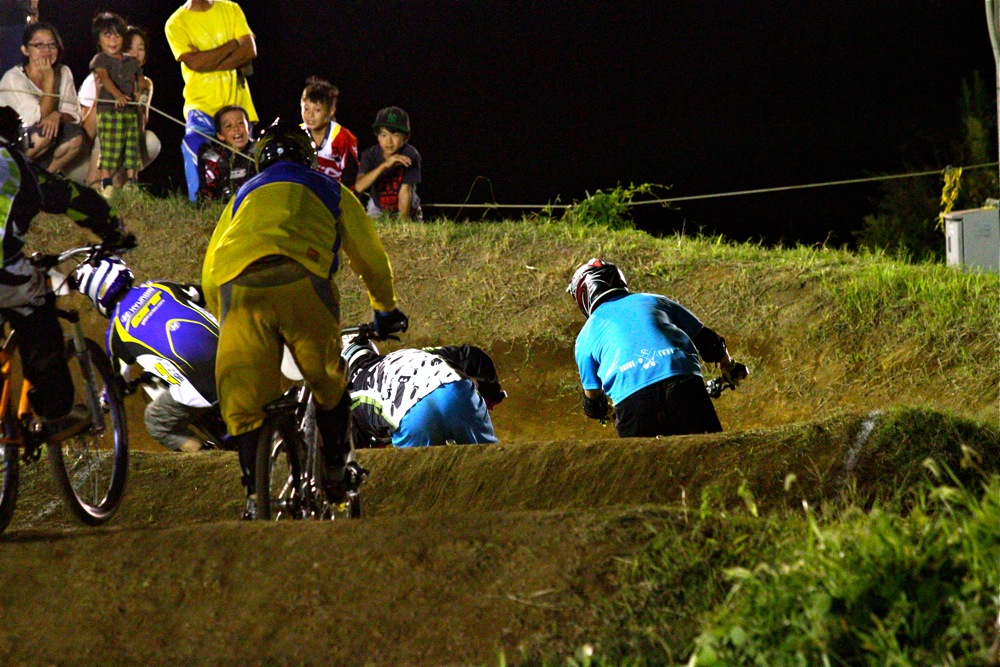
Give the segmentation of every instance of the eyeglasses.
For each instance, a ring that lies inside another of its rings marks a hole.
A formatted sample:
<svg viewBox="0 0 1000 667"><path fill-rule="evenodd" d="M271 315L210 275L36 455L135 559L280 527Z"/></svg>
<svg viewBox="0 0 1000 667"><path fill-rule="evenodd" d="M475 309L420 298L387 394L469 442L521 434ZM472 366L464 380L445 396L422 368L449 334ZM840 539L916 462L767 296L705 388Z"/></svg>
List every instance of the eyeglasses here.
<svg viewBox="0 0 1000 667"><path fill-rule="evenodd" d="M59 47L58 43L54 42L36 42L32 43L29 43L28 46L40 50L55 50Z"/></svg>

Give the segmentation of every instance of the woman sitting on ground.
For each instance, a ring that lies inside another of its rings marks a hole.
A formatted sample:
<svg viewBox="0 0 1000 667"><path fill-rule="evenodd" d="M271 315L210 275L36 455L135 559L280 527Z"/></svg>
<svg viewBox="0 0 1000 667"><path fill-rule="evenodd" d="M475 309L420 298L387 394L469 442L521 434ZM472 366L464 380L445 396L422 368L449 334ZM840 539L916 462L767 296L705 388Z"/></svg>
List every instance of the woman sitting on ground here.
<svg viewBox="0 0 1000 667"><path fill-rule="evenodd" d="M26 27L22 41L23 63L8 70L0 80L0 106L10 106L19 114L29 134L30 146L26 153L27 157L51 172L62 172L75 159L81 148L84 136L80 124L80 110L72 73L62 62L63 44L55 27L49 23L40 21Z"/></svg>

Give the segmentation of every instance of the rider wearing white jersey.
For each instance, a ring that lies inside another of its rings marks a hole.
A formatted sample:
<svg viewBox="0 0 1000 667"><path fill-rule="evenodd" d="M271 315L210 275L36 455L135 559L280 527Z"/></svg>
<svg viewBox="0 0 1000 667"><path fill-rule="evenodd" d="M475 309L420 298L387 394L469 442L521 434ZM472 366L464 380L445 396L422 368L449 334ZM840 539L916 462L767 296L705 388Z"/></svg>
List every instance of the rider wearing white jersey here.
<svg viewBox="0 0 1000 667"><path fill-rule="evenodd" d="M489 412L507 396L501 387L493 360L480 348L469 345L419 349L401 349L381 356L371 341L345 343L343 355L348 366L354 440L357 447L391 445L395 447L414 447L446 444L450 441L459 444L480 444L497 442Z"/></svg>

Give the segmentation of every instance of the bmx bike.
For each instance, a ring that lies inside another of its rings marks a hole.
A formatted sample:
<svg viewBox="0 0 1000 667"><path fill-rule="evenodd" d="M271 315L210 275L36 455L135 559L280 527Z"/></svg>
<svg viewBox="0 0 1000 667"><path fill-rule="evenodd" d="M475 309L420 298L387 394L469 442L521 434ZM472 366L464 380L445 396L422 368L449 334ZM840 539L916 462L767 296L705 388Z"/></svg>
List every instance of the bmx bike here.
<svg viewBox="0 0 1000 667"><path fill-rule="evenodd" d="M283 375L297 382L279 398L265 406L265 418L257 448L256 487L258 518L267 520L304 519L326 520L361 517L362 509L360 489L368 473L353 459L345 465L344 497L332 502L326 494L321 440L316 423L316 407L312 392L287 353L282 366ZM356 327L343 328L342 335L345 339L352 336L381 341L392 336L377 337L373 324L363 324Z"/></svg>
<svg viewBox="0 0 1000 667"><path fill-rule="evenodd" d="M13 373L13 358L17 350L20 335L17 330L11 330L0 346L0 492L0 532L7 528L14 514L19 490L20 464L37 462L45 446L51 471L62 497L73 514L84 524L95 526L105 523L114 515L122 500L127 482L129 453L126 415L121 388L102 347L83 333L79 311L74 309L57 309L57 317L70 323L65 352L74 387L74 400L83 404L90 412L90 422L82 431L57 443L47 442L40 419L31 409L28 397L31 386L27 379L22 379L17 406L12 402L16 380ZM34 255L29 259L37 268L49 271L55 294L69 294L68 278L54 271L59 264L72 260L79 264L97 261L110 255L114 249L98 244L71 249L55 255Z"/></svg>

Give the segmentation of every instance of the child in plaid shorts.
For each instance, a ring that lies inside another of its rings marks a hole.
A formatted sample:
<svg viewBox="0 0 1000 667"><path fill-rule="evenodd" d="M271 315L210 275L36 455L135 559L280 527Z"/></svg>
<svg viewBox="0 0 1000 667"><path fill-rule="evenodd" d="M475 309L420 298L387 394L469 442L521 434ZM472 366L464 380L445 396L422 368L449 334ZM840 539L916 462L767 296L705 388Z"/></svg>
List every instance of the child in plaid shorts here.
<svg viewBox="0 0 1000 667"><path fill-rule="evenodd" d="M141 166L139 135L139 107L128 103L138 99L143 79L142 69L136 59L124 53L124 36L126 32L126 23L123 18L111 12L103 12L96 15L93 21L93 34L99 50L89 65L101 87L97 101L97 131L101 144L99 168L101 176L101 194L109 198L114 190L113 175L121 169L125 170L130 183L137 183L137 174Z"/></svg>

